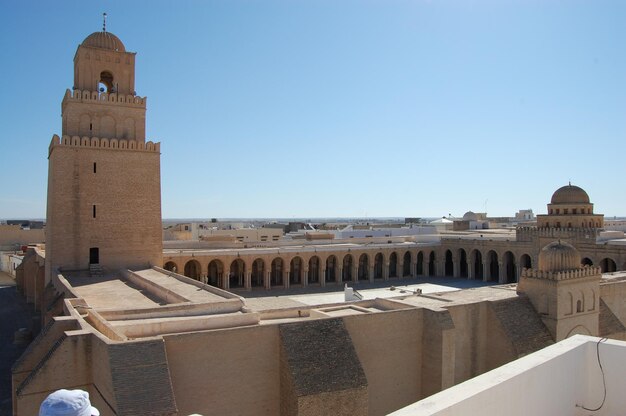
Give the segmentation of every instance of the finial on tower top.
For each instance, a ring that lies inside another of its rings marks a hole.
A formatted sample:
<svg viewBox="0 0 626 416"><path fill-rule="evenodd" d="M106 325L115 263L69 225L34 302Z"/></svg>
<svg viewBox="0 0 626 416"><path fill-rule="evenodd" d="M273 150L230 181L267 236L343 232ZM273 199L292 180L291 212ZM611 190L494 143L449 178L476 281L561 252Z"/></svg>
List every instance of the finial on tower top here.
<svg viewBox="0 0 626 416"><path fill-rule="evenodd" d="M106 20L107 14L105 11L103 14L103 32L106 32Z"/></svg>

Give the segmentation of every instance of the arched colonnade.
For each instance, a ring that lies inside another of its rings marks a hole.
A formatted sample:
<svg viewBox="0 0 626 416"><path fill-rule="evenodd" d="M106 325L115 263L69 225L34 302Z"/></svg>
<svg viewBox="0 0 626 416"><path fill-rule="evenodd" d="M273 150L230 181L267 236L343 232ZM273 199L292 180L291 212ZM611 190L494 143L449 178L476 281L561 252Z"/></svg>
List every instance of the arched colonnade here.
<svg viewBox="0 0 626 416"><path fill-rule="evenodd" d="M532 268L535 260L528 254L517 255L510 250L450 248L446 249L440 246L435 248L405 249L339 250L319 252L278 253L257 255L249 254L210 256L167 256L164 264L164 268L224 289L288 288L292 286L325 285L341 285L348 282L372 281L427 276L443 276L490 281L498 283L513 283L518 280L523 268Z"/></svg>

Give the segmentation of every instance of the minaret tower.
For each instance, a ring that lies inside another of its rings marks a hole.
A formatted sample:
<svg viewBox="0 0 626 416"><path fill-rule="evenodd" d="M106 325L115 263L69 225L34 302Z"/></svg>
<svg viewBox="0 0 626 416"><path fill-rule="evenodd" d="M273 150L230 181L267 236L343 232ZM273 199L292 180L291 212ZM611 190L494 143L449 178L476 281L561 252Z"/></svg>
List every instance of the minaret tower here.
<svg viewBox="0 0 626 416"><path fill-rule="evenodd" d="M79 45L74 58L74 84L72 90L67 90L62 102L62 136L53 135L49 150L48 199L46 233L46 281L58 270L97 270L113 271L120 268L136 268L162 264L162 237L160 195L160 143L145 142L145 115L147 98L135 95L135 53L127 52L122 41L103 26L103 30L91 34Z"/></svg>

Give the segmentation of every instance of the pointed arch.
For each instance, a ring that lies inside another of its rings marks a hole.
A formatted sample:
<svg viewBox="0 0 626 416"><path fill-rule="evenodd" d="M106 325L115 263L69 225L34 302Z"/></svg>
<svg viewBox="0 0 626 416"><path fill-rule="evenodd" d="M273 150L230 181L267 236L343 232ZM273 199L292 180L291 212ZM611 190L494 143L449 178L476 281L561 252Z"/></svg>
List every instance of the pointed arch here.
<svg viewBox="0 0 626 416"><path fill-rule="evenodd" d="M223 269L224 269L223 264L220 260L215 259L208 263L207 283L213 286L219 287L223 287L222 283Z"/></svg>
<svg viewBox="0 0 626 416"><path fill-rule="evenodd" d="M277 257L272 260L271 265L271 286L284 286L283 277L283 273L284 263L282 258Z"/></svg>
<svg viewBox="0 0 626 416"><path fill-rule="evenodd" d="M357 278L358 280L367 281L369 278L369 258L367 254L364 253L360 255L359 260L357 274Z"/></svg>
<svg viewBox="0 0 626 416"><path fill-rule="evenodd" d="M397 256L396 252L392 252L389 257L389 277L398 277L397 270L397 262L398 264Z"/></svg>
<svg viewBox="0 0 626 416"><path fill-rule="evenodd" d="M258 258L253 261L252 265L251 276L251 287L264 287L265 271L265 263L262 258Z"/></svg>
<svg viewBox="0 0 626 416"><path fill-rule="evenodd" d="M376 279L381 279L384 277L383 272L384 258L383 254L379 252L375 255L374 262L374 274L373 278Z"/></svg>
<svg viewBox="0 0 626 416"><path fill-rule="evenodd" d="M342 282L347 282L352 281L353 258L351 254L346 254L343 259L342 266Z"/></svg>
<svg viewBox="0 0 626 416"><path fill-rule="evenodd" d="M290 262L289 279L290 284L297 285L302 284L303 278L303 262L300 256L293 257Z"/></svg>
<svg viewBox="0 0 626 416"><path fill-rule="evenodd" d="M308 284L316 284L320 282L320 260L318 256L313 256L309 259L308 266Z"/></svg>
<svg viewBox="0 0 626 416"><path fill-rule="evenodd" d="M237 258L231 262L229 273L229 288L240 288L244 287L245 283L245 262L241 258Z"/></svg>
<svg viewBox="0 0 626 416"><path fill-rule="evenodd" d="M200 280L201 272L201 268L200 263L196 260L195 259L187 261L184 267L184 275L191 278L196 280Z"/></svg>
<svg viewBox="0 0 626 416"><path fill-rule="evenodd" d="M404 254L403 259L403 267L402 276L404 277L411 276L412 255L410 251L406 251Z"/></svg>
<svg viewBox="0 0 626 416"><path fill-rule="evenodd" d="M164 267L163 268L168 271L174 272L174 273L178 272L179 269L177 264L175 262L171 261L167 261L164 265Z"/></svg>

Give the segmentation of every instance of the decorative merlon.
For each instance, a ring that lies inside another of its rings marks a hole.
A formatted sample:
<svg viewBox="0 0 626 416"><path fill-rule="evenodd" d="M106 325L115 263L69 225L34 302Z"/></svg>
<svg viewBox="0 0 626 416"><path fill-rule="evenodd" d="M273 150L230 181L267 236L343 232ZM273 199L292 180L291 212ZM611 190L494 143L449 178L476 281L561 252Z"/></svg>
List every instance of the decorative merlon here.
<svg viewBox="0 0 626 416"><path fill-rule="evenodd" d="M122 94L101 92L84 90L73 90L67 89L65 93L64 100L74 100L82 102L89 101L93 101L103 103L119 103L145 108L147 103L147 97L142 97L134 95L126 95Z"/></svg>
<svg viewBox="0 0 626 416"><path fill-rule="evenodd" d="M53 135L49 148L49 155L50 155L54 147L60 146L77 147L87 147L111 150L128 150L160 153L160 142L153 143L152 141L144 142L134 140L102 138L94 137L85 137L64 135L61 139L58 135Z"/></svg>
<svg viewBox="0 0 626 416"><path fill-rule="evenodd" d="M523 269L522 273L522 277L530 278L543 279L558 281L595 276L601 276L601 267L591 267L587 266L579 269L560 271L556 272L550 271L543 271L535 269Z"/></svg>

